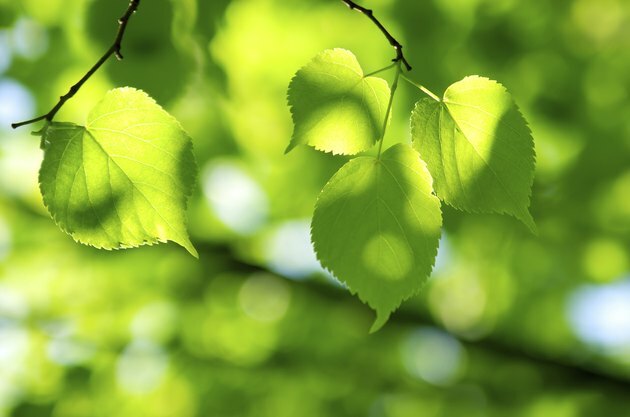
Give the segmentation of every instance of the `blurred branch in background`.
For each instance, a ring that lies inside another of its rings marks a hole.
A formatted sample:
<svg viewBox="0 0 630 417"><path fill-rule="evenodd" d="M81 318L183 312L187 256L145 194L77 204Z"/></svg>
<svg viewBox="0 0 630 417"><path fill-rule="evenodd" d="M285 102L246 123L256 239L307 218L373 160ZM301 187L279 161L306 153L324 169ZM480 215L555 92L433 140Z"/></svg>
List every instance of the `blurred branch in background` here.
<svg viewBox="0 0 630 417"><path fill-rule="evenodd" d="M630 125L629 120L630 57L627 32L630 10L625 0L576 0L571 2L466 0L460 2L384 0L373 5L397 39L423 53L407 57L427 87L436 92L468 73L482 73L505 82L529 120L536 139L537 168L532 205L541 233L534 239L508 218L444 211L445 227L433 276L418 298L408 301L387 326L374 335L366 334L374 313L321 273L310 246L309 221L318 192L345 160L302 149L287 157L283 153L291 134L291 117L286 105L286 88L294 72L324 48L343 47L354 51L365 69L380 68L392 58L389 47L375 48L384 38L368 19L349 16L338 2L265 0L234 1L158 0L143 3L124 39L125 65L104 65L58 113L66 120L81 120L94 101L116 86L131 85L144 89L176 116L193 138L201 175L197 192L190 204L190 229L201 255L198 263L172 244L129 251L104 252L78 245L57 229L42 205L36 178L42 155L29 133L8 128L12 121L29 119L48 106L49 98L81 77L111 41L111 24L128 0L0 0L0 417L168 416L337 417L541 417L626 416L630 373ZM422 93L400 85L389 128L391 141L409 139L408 112ZM189 43L194 42L204 68L195 74L191 61Z"/></svg>

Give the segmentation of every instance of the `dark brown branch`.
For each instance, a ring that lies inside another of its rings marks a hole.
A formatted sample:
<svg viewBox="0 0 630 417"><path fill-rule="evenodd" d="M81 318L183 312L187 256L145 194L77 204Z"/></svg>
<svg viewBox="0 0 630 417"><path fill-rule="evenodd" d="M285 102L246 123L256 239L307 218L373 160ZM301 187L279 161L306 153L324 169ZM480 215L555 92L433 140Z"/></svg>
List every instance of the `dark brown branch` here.
<svg viewBox="0 0 630 417"><path fill-rule="evenodd" d="M401 61L409 72L412 68L408 62L404 57L402 49L403 47L387 30L373 14L373 10L365 8L357 4L350 0L342 0L350 9L358 11L367 16L381 31L385 36L396 52L396 57L392 60L395 62Z"/></svg>
<svg viewBox="0 0 630 417"><path fill-rule="evenodd" d="M118 19L119 26L117 34L113 43L105 53L76 84L73 85L65 95L61 96L57 104L47 113L38 117L25 121L11 124L13 129L21 126L26 125L42 120L52 121L55 115L66 102L75 95L86 81L108 60L110 56L115 55L117 59L122 60L121 47L122 42L128 22L131 16L139 8L140 0L130 0L127 10L122 17Z"/></svg>

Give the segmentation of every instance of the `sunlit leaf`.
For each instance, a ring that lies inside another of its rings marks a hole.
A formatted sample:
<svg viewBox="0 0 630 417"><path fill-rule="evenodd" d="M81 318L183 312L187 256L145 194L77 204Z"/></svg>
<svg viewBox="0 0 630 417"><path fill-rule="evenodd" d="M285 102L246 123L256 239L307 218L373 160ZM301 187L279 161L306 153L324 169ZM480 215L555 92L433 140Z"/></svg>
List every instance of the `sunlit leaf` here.
<svg viewBox="0 0 630 417"><path fill-rule="evenodd" d="M432 194L431 177L416 151L407 145L398 144L384 152L380 159L372 157L357 157L342 167L325 186L320 195L315 210L312 223L312 239L319 261L378 313L372 331L380 328L402 301L415 294L421 287L430 273L436 255L442 221L439 200Z"/></svg>
<svg viewBox="0 0 630 417"><path fill-rule="evenodd" d="M434 179L436 194L448 204L459 209L475 212L494 212L511 214L523 222L533 232L537 228L528 210L534 171L535 159L532 136L526 122L513 101L511 96L501 84L483 77L471 76L451 85L446 91L442 102L427 98L418 102L411 116L412 137L414 146L420 153Z"/></svg>
<svg viewBox="0 0 630 417"><path fill-rule="evenodd" d="M76 240L99 248L112 249L125 248L171 240L183 246L193 255L198 255L187 235L185 213L187 198L191 194L196 174L196 170L191 141L178 122L143 92L129 87L111 90L90 112L86 126L80 126L68 123L53 123L44 129L42 140L44 157L39 177L44 203L59 226Z"/></svg>
<svg viewBox="0 0 630 417"><path fill-rule="evenodd" d="M287 152L299 144L307 144L319 150L336 154L355 154L370 148L380 139L389 97L389 88L385 80L375 77L365 77L356 57L349 51L342 49L333 49L321 52L309 63L298 71L289 86L288 99L294 123L294 132Z"/></svg>

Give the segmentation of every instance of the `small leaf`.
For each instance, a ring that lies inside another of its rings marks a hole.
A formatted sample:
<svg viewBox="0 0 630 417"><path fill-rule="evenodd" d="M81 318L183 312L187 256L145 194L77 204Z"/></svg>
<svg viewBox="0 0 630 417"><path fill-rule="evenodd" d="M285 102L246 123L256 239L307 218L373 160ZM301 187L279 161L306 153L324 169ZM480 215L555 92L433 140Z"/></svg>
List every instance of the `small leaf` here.
<svg viewBox="0 0 630 417"><path fill-rule="evenodd" d="M425 161L434 180L437 195L448 204L459 209L474 212L487 212L508 213L520 220L535 234L536 226L528 210L533 179L535 160L532 136L525 120L514 103L512 97L501 84L483 77L471 76L451 85L446 91L441 102L426 98L418 102L411 116L411 123L413 144Z"/></svg>
<svg viewBox="0 0 630 417"><path fill-rule="evenodd" d="M286 152L301 144L306 144L325 152L350 155L366 150L373 146L381 137L390 91L386 81L376 77L365 77L356 57L349 51L342 49L334 49L321 52L310 62L296 73L289 86L288 97L294 124L293 136Z"/></svg>
<svg viewBox="0 0 630 417"><path fill-rule="evenodd" d="M128 248L172 240L185 248L193 255L198 256L187 234L185 213L187 198L191 195L196 175L196 165L192 151L192 142L177 121L143 92L129 87L111 90L91 111L85 127L67 123L53 123L45 128L42 139L44 158L39 175L40 187L44 202L59 227L79 242L106 249Z"/></svg>
<svg viewBox="0 0 630 417"><path fill-rule="evenodd" d="M358 157L345 164L326 185L319 196L313 217L311 235L315 250L322 265L349 286L350 290L377 312L377 318L371 331L379 329L402 301L417 293L430 273L436 256L442 221L439 200L432 194L431 177L416 151L407 145L398 144L385 151L379 159L372 157Z"/></svg>

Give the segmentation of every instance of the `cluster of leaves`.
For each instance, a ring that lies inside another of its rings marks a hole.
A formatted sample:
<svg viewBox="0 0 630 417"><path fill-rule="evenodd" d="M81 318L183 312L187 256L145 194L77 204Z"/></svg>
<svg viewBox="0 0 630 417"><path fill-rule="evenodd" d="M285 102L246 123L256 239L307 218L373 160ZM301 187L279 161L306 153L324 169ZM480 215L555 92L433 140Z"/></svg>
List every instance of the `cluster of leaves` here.
<svg viewBox="0 0 630 417"><path fill-rule="evenodd" d="M323 188L316 204L311 227L312 242L320 262L377 312L372 331L379 329L402 301L417 293L430 273L436 257L442 223L440 201L461 210L483 213L507 213L519 219L533 232L537 229L528 209L535 162L532 137L527 124L506 89L500 83L478 76L471 76L451 85L441 99L429 92L430 97L419 100L411 114L412 145L397 144L381 153L383 135L389 119L393 96L401 69L399 62L391 91L385 79L365 75L355 56L344 48L323 51L297 72L290 85L288 94L294 125L294 133L287 151L299 144L306 144L318 150L335 154L352 155L368 150L380 141L377 156L359 156L346 163Z"/></svg>
<svg viewBox="0 0 630 417"><path fill-rule="evenodd" d="M477 76L467 77L449 87L441 99L423 87L417 86L431 97L418 101L411 115L412 146L401 143L381 151L403 62L410 69L401 52L392 66L397 70L391 89L385 80L364 73L355 56L345 49L324 50L297 73L290 84L288 97L294 123L294 132L287 151L302 143L332 154L355 155L378 145L377 156L362 156L351 160L332 177L320 194L312 220L311 239L320 262L378 313L372 330L380 328L401 302L416 293L430 274L436 257L442 224L440 200L458 209L474 212L513 214L535 233L535 224L528 210L534 167L533 141L529 129L508 92L499 83ZM79 242L106 249L128 248L172 240L197 256L186 229L186 203L192 192L197 172L191 141L178 122L144 92L131 88L112 89L90 113L85 126L51 121L56 112L111 54L120 55L120 43L128 19L140 2L132 1L122 21L116 40L104 56L47 115L16 125L21 125L46 118L48 122L41 131L44 158L40 172L40 187L45 205L60 228ZM383 29L394 46L401 46Z"/></svg>

